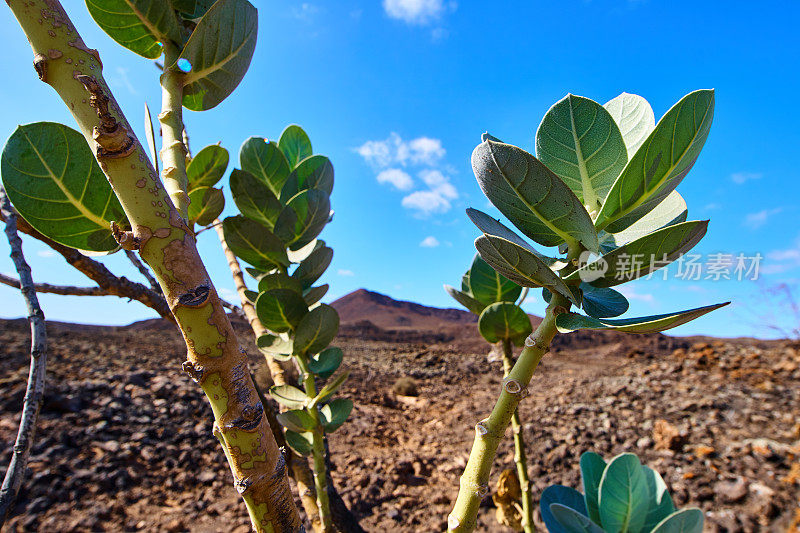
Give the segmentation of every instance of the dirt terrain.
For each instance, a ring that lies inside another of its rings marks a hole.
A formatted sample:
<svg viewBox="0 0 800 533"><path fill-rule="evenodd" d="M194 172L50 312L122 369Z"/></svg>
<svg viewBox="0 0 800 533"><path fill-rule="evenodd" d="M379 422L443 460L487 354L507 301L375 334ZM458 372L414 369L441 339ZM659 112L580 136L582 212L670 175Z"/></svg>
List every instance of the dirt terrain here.
<svg viewBox="0 0 800 533"><path fill-rule="evenodd" d="M632 451L663 475L678 505L696 505L705 510L707 531L788 531L800 518L800 345L784 341L692 339L657 336L581 333L559 337L535 375L521 409L535 495L552 482L579 487L578 456L591 449L607 456ZM154 320L123 327L100 327L50 323L47 394L25 485L5 531L85 531L248 532L247 514L232 485L230 472L211 430L211 412L199 388L179 368L186 352L179 334L170 324ZM477 335L473 317L464 311L431 309L362 290L336 301L343 323L336 343L344 349L351 376L342 391L356 403L351 419L330 438L336 486L366 531L442 532L474 434L474 424L488 413L500 388L500 363L487 361L488 346ZM18 422L28 364L29 335L27 321L0 321L0 475L4 474ZM514 467L511 436L502 445L492 473L492 487L502 469ZM245 323L236 324L261 383L267 380ZM485 498L479 531L510 531L498 525L491 497ZM392 387L401 376L415 379L417 396L398 396Z"/></svg>

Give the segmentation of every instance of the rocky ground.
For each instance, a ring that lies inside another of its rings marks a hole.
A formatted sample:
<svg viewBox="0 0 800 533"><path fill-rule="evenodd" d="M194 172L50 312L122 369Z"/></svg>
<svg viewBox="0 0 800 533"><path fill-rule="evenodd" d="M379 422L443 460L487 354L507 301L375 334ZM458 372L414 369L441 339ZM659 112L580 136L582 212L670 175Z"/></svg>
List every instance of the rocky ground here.
<svg viewBox="0 0 800 533"><path fill-rule="evenodd" d="M536 495L550 483L579 486L578 456L590 449L609 456L629 450L662 473L679 505L697 505L707 512L707 531L788 531L800 518L800 347L786 342L721 341L654 336L599 339L584 335L562 338L537 371L521 410ZM211 412L198 387L179 370L185 349L178 333L167 325L151 322L126 328L103 328L50 324L47 395L25 485L6 531L124 531L248 532L246 512L232 486L230 472L211 430ZM447 336L390 332L363 324L344 328L337 343L344 348L351 377L342 392L356 403L351 420L331 437L335 483L367 531L442 531L471 445L475 422L487 414L500 387L499 364L487 362L486 351L478 342L470 355L454 349ZM4 471L18 423L28 361L29 336L26 322L0 320L0 476ZM480 531L510 531L498 525L491 497L486 497L480 518ZM493 483L502 469L514 466L510 436L502 445L493 472ZM400 377L414 378L417 396L399 396L391 389ZM244 343L249 341L244 324L239 326ZM252 361L257 367L259 355L253 350ZM463 324L465 334L475 325Z"/></svg>

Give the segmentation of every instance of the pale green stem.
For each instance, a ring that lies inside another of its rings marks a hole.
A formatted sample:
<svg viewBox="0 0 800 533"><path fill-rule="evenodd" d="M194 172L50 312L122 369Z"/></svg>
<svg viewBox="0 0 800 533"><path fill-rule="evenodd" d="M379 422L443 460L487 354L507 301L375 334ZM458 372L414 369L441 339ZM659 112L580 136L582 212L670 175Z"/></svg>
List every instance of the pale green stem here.
<svg viewBox="0 0 800 533"><path fill-rule="evenodd" d="M183 138L184 127L182 117L183 79L184 75L178 67L177 62L179 55L179 49L174 43L164 42L164 48L165 56L164 71L160 78L162 90L162 109L158 117L161 126L162 140L162 148L160 152L163 167L162 176L164 186L178 211L184 220L188 220L188 213L189 197L187 191L188 183L186 171L186 159L187 151Z"/></svg>
<svg viewBox="0 0 800 533"><path fill-rule="evenodd" d="M316 405L312 408L307 410L315 424L312 434L312 445L313 469L318 508L322 525L322 531L326 533L334 531L327 488L327 466L325 460L325 452L324 435L318 407ZM316 397L317 393L314 375L309 371L307 357L304 353L295 357L303 377L303 382L306 395L310 398Z"/></svg>
<svg viewBox="0 0 800 533"><path fill-rule="evenodd" d="M499 443L505 432L519 403L525 395L532 376L542 357L549 349L549 345L556 333L556 316L569 308L569 301L559 293L554 293L545 315L535 332L526 340L525 345L516 363L503 381L501 393L489 417L479 422L476 426L475 440L465 469L460 479L460 490L452 511L448 518L448 532L472 532L476 526L478 510L482 499L489 491L488 482L491 469Z"/></svg>
<svg viewBox="0 0 800 533"><path fill-rule="evenodd" d="M516 409L513 414L511 420L515 451L514 458L521 490L522 524L524 533L534 533L536 530L533 521L533 511L530 490L530 484L527 467L523 430L518 409ZM503 360L504 378L508 376L512 368L513 362L513 355L511 343L510 339L503 339Z"/></svg>

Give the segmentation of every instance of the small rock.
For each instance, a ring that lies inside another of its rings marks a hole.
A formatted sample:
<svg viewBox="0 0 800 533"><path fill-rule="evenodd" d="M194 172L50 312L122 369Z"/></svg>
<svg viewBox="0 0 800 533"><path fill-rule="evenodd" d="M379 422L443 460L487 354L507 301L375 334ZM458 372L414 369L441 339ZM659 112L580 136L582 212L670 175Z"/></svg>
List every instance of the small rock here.
<svg viewBox="0 0 800 533"><path fill-rule="evenodd" d="M744 479L740 478L735 481L723 481L717 482L714 486L714 492L720 501L727 503L735 503L740 501L746 497L748 492L748 485Z"/></svg>

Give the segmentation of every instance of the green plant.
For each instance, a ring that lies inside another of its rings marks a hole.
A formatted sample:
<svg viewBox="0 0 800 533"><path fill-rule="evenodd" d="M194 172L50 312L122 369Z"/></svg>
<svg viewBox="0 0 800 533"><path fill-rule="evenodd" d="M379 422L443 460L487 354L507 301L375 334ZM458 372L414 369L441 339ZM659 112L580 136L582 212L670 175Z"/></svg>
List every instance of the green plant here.
<svg viewBox="0 0 800 533"><path fill-rule="evenodd" d="M624 453L615 457L607 464L600 455L593 452L585 452L580 459L583 494L570 487L559 485L548 486L542 493L540 503L542 519L550 533L597 533L608 532L631 533L702 533L704 518L702 511L696 508L688 508L676 510L665 483L656 471L642 464L634 454Z"/></svg>
<svg viewBox="0 0 800 533"><path fill-rule="evenodd" d="M603 106L582 96L568 95L548 110L536 133L536 156L485 133L472 155L472 165L480 187L492 203L521 233L544 247L557 247L557 254L543 254L498 220L472 208L467 214L483 234L474 242L480 256L499 273L523 287L541 287L548 304L544 318L532 335L525 340L525 347L505 380L499 397L489 417L477 424L473 447L460 482L460 491L448 521L448 531L473 531L481 499L487 493L490 470L497 447L537 367L555 335L581 329L610 329L631 333L662 331L683 324L718 308L726 303L657 316L613 319L628 310L626 298L612 287L644 276L669 264L697 244L706 232L708 221L687 221L687 206L675 189L690 170L708 136L714 109L714 90L698 90L683 97L656 124L650 104L639 96L623 93ZM587 314L569 311L573 305Z"/></svg>
<svg viewBox="0 0 800 533"><path fill-rule="evenodd" d="M513 354L512 343L521 346L533 330L529 316L516 302L523 303L528 291L491 268L480 256L476 255L469 270L462 276L461 291L445 284L445 290L457 301L473 313L479 316L478 327L482 336L502 353L503 377L507 378L513 364ZM519 514L519 531L534 532L533 514L524 440L519 413L516 409L511 418L512 431L514 436L514 456L521 494L519 510L514 515Z"/></svg>

